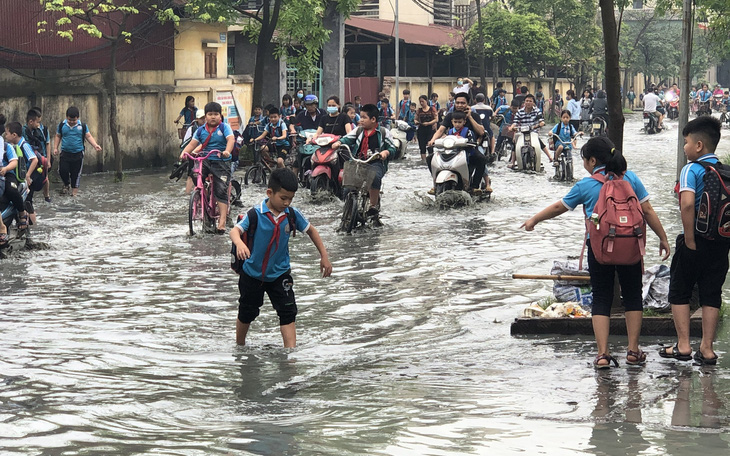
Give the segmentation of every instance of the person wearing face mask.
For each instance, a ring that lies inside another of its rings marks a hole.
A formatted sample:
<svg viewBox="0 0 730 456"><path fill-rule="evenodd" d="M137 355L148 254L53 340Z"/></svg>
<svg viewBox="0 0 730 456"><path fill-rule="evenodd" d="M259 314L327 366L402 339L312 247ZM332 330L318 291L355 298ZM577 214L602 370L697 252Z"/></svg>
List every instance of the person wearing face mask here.
<svg viewBox="0 0 730 456"><path fill-rule="evenodd" d="M471 88L474 84L473 81L468 78L464 77L465 78L458 78L456 87L451 91L455 94L460 93L465 93L469 94Z"/></svg>
<svg viewBox="0 0 730 456"><path fill-rule="evenodd" d="M338 136L343 136L349 133L352 128L350 118L344 113L340 113L340 99L336 96L332 96L327 99L327 105L326 110L328 115L322 117L316 133L308 142L313 142L322 134L330 134Z"/></svg>

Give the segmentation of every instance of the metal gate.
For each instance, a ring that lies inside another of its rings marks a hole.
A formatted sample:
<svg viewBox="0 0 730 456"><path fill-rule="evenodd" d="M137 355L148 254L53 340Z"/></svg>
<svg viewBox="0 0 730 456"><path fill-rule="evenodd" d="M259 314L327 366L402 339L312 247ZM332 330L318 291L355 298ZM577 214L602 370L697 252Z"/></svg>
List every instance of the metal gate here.
<svg viewBox="0 0 730 456"><path fill-rule="evenodd" d="M304 90L305 94L312 94L316 95L322 101L322 67L320 65L314 81L304 81L297 78L297 69L287 65L286 78L286 93L294 95L300 88ZM320 100L320 106L324 105Z"/></svg>

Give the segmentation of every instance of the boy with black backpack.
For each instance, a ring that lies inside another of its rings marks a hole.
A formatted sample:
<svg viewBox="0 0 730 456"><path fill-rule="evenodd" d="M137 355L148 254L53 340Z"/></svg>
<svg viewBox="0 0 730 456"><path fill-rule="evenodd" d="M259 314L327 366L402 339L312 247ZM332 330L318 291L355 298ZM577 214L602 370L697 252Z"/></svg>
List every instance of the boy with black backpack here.
<svg viewBox="0 0 730 456"><path fill-rule="evenodd" d="M292 171L286 168L277 168L271 173L265 199L246 214L229 233L234 246L232 252L235 257L231 267L240 275L238 287L240 293L238 317L236 324L236 343L245 346L245 339L251 323L259 314L260 308L263 304L263 296L265 291L279 317L280 329L285 347L296 347L296 333L295 324L297 309L293 289L288 244L290 236L294 236L297 230L308 234L320 254L320 269L323 277L331 276L332 268L326 249L318 232L299 211L290 206L298 187L298 179Z"/></svg>
<svg viewBox="0 0 730 456"><path fill-rule="evenodd" d="M690 300L696 283L699 291L699 301L702 308L702 339L699 349L694 354L694 361L704 365L716 365L718 357L713 347L722 299L722 289L728 270L728 255L730 248L730 207L727 202L729 196L727 188L730 184L730 169L720 163L714 153L721 137L721 122L710 116L702 116L688 123L683 130L685 155L690 162L682 168L676 190L679 195L681 217L684 233L678 236L675 253L672 259L668 300L671 305L678 341L673 347L663 347L660 351L660 356L689 362L693 358L689 332L690 322Z"/></svg>
<svg viewBox="0 0 730 456"><path fill-rule="evenodd" d="M103 149L90 133L88 126L79 119L80 113L77 107L72 106L66 110L66 119L57 126L53 156L60 156L59 163L59 173L64 185L61 193L77 196L82 171L86 139L98 153Z"/></svg>

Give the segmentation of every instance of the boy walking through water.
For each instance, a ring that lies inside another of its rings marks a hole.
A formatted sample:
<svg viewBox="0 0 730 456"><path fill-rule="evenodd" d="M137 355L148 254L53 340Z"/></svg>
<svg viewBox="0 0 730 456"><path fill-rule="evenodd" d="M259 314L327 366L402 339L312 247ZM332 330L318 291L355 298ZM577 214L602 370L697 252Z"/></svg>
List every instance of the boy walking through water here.
<svg viewBox="0 0 730 456"><path fill-rule="evenodd" d="M278 315L284 347L296 347L296 335L295 322L297 311L293 287L288 246L290 236L294 235L295 230L308 234L320 254L320 269L323 277L331 276L332 268L326 249L318 232L299 211L290 206L298 187L298 178L288 168L276 168L271 175L265 199L251 210L247 214L229 233L236 250L236 259L244 261L240 275L238 287L240 293L238 317L236 323L236 343L245 346L245 341L250 325L259 314L265 291Z"/></svg>
<svg viewBox="0 0 730 456"><path fill-rule="evenodd" d="M707 172L714 172L706 167L719 163L715 152L721 136L721 123L713 117L703 116L688 123L683 130L685 155L690 162L681 170L678 188L682 224L684 232L678 236L675 253L672 259L668 300L671 305L678 341L673 347L663 347L659 353L661 357L687 361L692 360L692 348L690 344L690 300L696 283L699 291L699 301L702 308L702 338L699 349L694 353L694 359L698 364L716 365L718 357L713 348L722 300L722 289L729 267L728 256L730 244L722 240L711 240L697 233L696 222L705 188L704 177ZM702 211L707 213L708 207L702 203ZM710 208L715 211L721 208Z"/></svg>
<svg viewBox="0 0 730 456"><path fill-rule="evenodd" d="M62 190L62 194L67 194L71 192L72 196L77 196L83 164L84 152L84 140L88 140L98 153L103 149L96 141L89 131L88 126L79 120L80 113L78 108L72 106L67 109L66 116L66 120L60 123L57 128L53 155L58 157L60 151L59 168L59 173L63 182L64 186Z"/></svg>

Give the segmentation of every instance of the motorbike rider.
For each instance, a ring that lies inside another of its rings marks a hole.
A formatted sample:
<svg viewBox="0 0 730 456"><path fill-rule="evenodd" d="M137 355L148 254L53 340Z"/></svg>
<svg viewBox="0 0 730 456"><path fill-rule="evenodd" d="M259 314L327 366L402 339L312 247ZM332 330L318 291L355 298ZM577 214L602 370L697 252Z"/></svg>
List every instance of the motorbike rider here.
<svg viewBox="0 0 730 456"><path fill-rule="evenodd" d="M495 147L495 150L499 150L502 144L508 137L504 132L509 130L513 122L514 117L520 108L520 104L519 100L512 100L511 104L500 106L496 115L500 115L503 117L503 121L501 125ZM508 167L512 167L516 158L514 154L510 158L511 161Z"/></svg>
<svg viewBox="0 0 730 456"><path fill-rule="evenodd" d="M495 150L495 139L491 127L491 120L494 114L492 107L486 103L486 98L484 94L478 93L475 98L476 104L471 107L472 114L475 114L477 119L481 119L482 124L485 130L485 139L488 140L489 150L490 153Z"/></svg>
<svg viewBox="0 0 730 456"><path fill-rule="evenodd" d="M432 138L428 143L428 147L432 147L437 139L445 135L446 131L453 127L452 120L454 113L458 111L466 113L466 126L472 133L475 138L483 137L485 133L484 127L480 121L473 116L469 107L470 95L465 92L455 93L454 106L454 112L446 114L441 124ZM469 165L472 169L470 174L478 177L472 180L471 186L474 192L478 192L480 180L486 166L486 157L480 153L469 157ZM428 166L429 172L431 172L431 159L434 157L432 152L426 159Z"/></svg>
<svg viewBox="0 0 730 456"><path fill-rule="evenodd" d="M608 128L608 106L606 94L605 90L599 90L594 98L591 103L590 110L593 119L602 118Z"/></svg>
<svg viewBox="0 0 730 456"><path fill-rule="evenodd" d="M289 130L292 135L296 135L297 129L302 130L317 130L319 127L323 117L326 115L322 110L318 108L318 99L316 95L310 94L303 97L305 110L299 112L289 126ZM299 168L301 168L303 156L302 154L297 154L295 162L292 167L292 171L297 175L299 175ZM294 149L294 145L292 145L292 149Z"/></svg>
<svg viewBox="0 0 730 456"><path fill-rule="evenodd" d="M703 82L701 90L697 92L696 99L701 103L706 103L710 101L712 97L712 93L709 89L707 84Z"/></svg>
<svg viewBox="0 0 730 456"><path fill-rule="evenodd" d="M653 91L648 92L643 98L644 108L644 112L647 112L657 117L658 119L658 128L662 130L662 122L664 117L662 113L658 111L658 109L660 102L657 92L658 92L658 88L654 86Z"/></svg>
<svg viewBox="0 0 730 456"><path fill-rule="evenodd" d="M531 94L527 94L524 100L524 107L520 109L514 117L513 123L511 127L512 131L518 131L520 126L528 125L532 128L541 127L545 125L542 111L541 111L535 107L535 97ZM552 162L553 160L543 141L539 138L540 147L547 156L549 161ZM515 156L513 163L516 159L516 151L512 151Z"/></svg>
<svg viewBox="0 0 730 456"><path fill-rule="evenodd" d="M326 108L328 115L322 117L316 132L311 138L307 140L307 144L315 141L318 137L324 133L339 136L343 136L350 132L352 128L350 117L344 113L340 113L340 102L339 97L332 95L327 100L327 108Z"/></svg>
<svg viewBox="0 0 730 456"><path fill-rule="evenodd" d="M360 126L341 138L331 145L335 150L343 144L348 146L353 155L359 159L364 160L373 154L380 153L380 159L368 164L375 172L375 177L372 182L369 192L370 206L366 214L377 219L379 215L378 205L380 198L380 191L382 184L382 179L387 171L388 160L390 155L397 152L388 129L378 125L379 110L376 105L368 104L361 107L361 114Z"/></svg>

